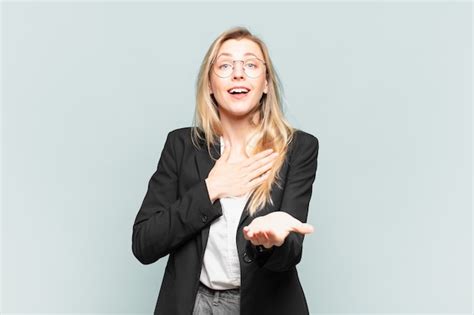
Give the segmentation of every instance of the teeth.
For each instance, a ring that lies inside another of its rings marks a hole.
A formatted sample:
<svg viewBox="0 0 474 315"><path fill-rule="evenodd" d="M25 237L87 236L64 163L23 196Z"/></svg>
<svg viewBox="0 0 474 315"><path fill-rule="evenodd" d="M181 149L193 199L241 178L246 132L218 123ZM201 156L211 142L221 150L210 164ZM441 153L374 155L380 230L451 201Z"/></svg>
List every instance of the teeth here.
<svg viewBox="0 0 474 315"><path fill-rule="evenodd" d="M249 91L248 89L242 88L235 88L228 91L231 93L245 93Z"/></svg>

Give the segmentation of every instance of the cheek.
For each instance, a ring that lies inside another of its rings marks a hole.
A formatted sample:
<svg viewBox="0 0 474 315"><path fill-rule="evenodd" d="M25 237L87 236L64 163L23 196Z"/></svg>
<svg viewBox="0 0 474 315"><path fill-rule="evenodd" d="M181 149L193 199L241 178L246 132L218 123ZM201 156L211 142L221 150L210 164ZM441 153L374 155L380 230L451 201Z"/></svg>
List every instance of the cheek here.
<svg viewBox="0 0 474 315"><path fill-rule="evenodd" d="M264 92L265 86L265 80L264 80L257 82L254 84L255 88L255 90L257 90L259 94Z"/></svg>
<svg viewBox="0 0 474 315"><path fill-rule="evenodd" d="M216 89L217 91L215 84L211 82L209 82L209 92L211 93L215 93Z"/></svg>
<svg viewBox="0 0 474 315"><path fill-rule="evenodd" d="M223 94L228 92L226 91L225 90L223 84L222 84L218 82L211 82L210 85L211 92L213 92L214 94L225 95Z"/></svg>

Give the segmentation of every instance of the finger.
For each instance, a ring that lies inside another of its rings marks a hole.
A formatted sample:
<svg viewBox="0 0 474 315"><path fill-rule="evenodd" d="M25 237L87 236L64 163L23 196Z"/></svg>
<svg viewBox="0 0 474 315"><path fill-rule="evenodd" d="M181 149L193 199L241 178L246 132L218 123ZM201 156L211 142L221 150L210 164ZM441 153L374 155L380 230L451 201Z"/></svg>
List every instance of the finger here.
<svg viewBox="0 0 474 315"><path fill-rule="evenodd" d="M301 234L309 234L314 232L314 227L311 225L307 223L301 223L300 225L296 226L292 229L292 231L297 232Z"/></svg>
<svg viewBox="0 0 474 315"><path fill-rule="evenodd" d="M247 175L247 177L249 181L263 175L264 174L271 169L274 164L275 160L273 160L267 163L255 170L251 172Z"/></svg>
<svg viewBox="0 0 474 315"><path fill-rule="evenodd" d="M249 239L253 245L259 245L260 243L258 238L255 232L254 234L252 231L252 235L253 236L249 237Z"/></svg>
<svg viewBox="0 0 474 315"><path fill-rule="evenodd" d="M263 182L269 177L270 173L268 170L267 172L266 172L260 176L257 177L253 179L247 183L247 188L251 190L252 189L258 186Z"/></svg>
<svg viewBox="0 0 474 315"><path fill-rule="evenodd" d="M250 236L249 238L248 235L245 231L243 234L245 240L250 240Z"/></svg>
<svg viewBox="0 0 474 315"><path fill-rule="evenodd" d="M260 232L255 232L252 238L254 246L255 245L261 245L266 242L265 238L263 236L262 232L258 231Z"/></svg>
<svg viewBox="0 0 474 315"><path fill-rule="evenodd" d="M263 242L269 245L264 247L269 248L273 246L281 246L285 240L286 237L281 235L279 236L273 231L271 230L266 231L266 233L267 236L265 241Z"/></svg>
<svg viewBox="0 0 474 315"><path fill-rule="evenodd" d="M272 231L271 230L264 233L266 237L268 243L271 244L275 244L277 241L276 237Z"/></svg>
<svg viewBox="0 0 474 315"><path fill-rule="evenodd" d="M246 225L243 229L243 234L245 239L249 240L250 238L249 234L250 228L247 226Z"/></svg>
<svg viewBox="0 0 474 315"><path fill-rule="evenodd" d="M245 228L244 226L243 232L244 230L244 235L246 235L248 239L252 238L254 234L254 233L247 225Z"/></svg>
<svg viewBox="0 0 474 315"><path fill-rule="evenodd" d="M274 149L268 149L255 154L242 162L242 166L247 167L254 164L257 161L272 154L273 150Z"/></svg>
<svg viewBox="0 0 474 315"><path fill-rule="evenodd" d="M276 244L276 240L272 237L273 233L272 235L271 231L263 231L263 238L262 245L267 249L272 247Z"/></svg>
<svg viewBox="0 0 474 315"><path fill-rule="evenodd" d="M253 245L255 246L260 245L256 240L252 239L250 240L252 244Z"/></svg>
<svg viewBox="0 0 474 315"><path fill-rule="evenodd" d="M265 238L263 244L264 247L267 248L267 249L272 247L273 245L273 243L268 233L269 232L264 231L263 234Z"/></svg>
<svg viewBox="0 0 474 315"><path fill-rule="evenodd" d="M261 158L253 162L247 166L246 165L246 169L250 172L251 172L271 162L274 162L278 156L279 155L278 152L274 152Z"/></svg>
<svg viewBox="0 0 474 315"><path fill-rule="evenodd" d="M268 240L266 236L264 231L261 231L259 234L259 235L258 239L260 244L263 245L267 244L268 242Z"/></svg>
<svg viewBox="0 0 474 315"><path fill-rule="evenodd" d="M264 247L268 249L274 246L274 245L269 242L267 242L263 244Z"/></svg>

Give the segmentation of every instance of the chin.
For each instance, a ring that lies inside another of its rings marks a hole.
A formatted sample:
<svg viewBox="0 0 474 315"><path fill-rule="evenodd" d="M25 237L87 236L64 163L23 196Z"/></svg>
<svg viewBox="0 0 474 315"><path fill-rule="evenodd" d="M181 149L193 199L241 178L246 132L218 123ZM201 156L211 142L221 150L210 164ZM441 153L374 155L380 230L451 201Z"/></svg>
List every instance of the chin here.
<svg viewBox="0 0 474 315"><path fill-rule="evenodd" d="M253 108L254 107L245 105L237 104L230 104L225 110L229 113L235 116L245 116L249 114L253 109Z"/></svg>

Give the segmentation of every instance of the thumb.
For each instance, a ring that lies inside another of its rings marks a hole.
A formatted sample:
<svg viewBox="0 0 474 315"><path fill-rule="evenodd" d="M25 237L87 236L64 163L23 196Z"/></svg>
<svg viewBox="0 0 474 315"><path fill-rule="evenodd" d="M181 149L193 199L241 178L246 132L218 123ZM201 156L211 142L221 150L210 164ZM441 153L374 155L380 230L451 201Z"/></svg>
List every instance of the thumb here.
<svg viewBox="0 0 474 315"><path fill-rule="evenodd" d="M244 231L243 235L246 240L250 240L249 239L247 236L249 231L249 227L247 226L246 225L243 229L243 233Z"/></svg>
<svg viewBox="0 0 474 315"><path fill-rule="evenodd" d="M309 234L314 232L314 227L311 225L307 223L300 223L302 224L297 226L292 230L301 234Z"/></svg>

